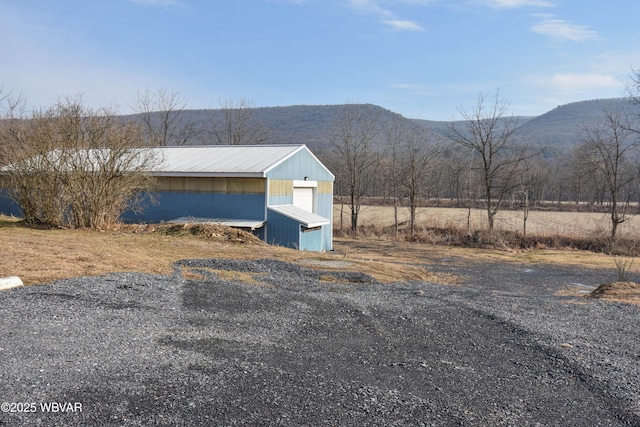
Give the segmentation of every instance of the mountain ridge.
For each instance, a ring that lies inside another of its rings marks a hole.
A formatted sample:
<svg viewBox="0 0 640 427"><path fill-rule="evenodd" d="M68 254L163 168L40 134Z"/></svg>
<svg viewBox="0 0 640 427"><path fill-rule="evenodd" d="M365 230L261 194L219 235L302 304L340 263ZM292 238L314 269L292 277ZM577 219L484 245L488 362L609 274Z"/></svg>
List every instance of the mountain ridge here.
<svg viewBox="0 0 640 427"><path fill-rule="evenodd" d="M504 116L517 118L519 124L513 136L518 140L539 147L549 147L551 151L557 153L569 150L582 140L582 135L586 125L593 124L603 117L606 109L617 109L633 115L640 126L640 104L632 104L627 98L613 98L581 101L561 105L539 116ZM302 105L259 107L250 108L252 122L264 127L269 135L269 143L280 144L305 144L314 151L323 152L330 148L330 136L334 126L334 120L346 104L326 105ZM365 105L371 108L383 124L395 120L424 125L438 135L445 136L451 121L442 121L407 118L386 108L371 104L351 104L355 105ZM224 120L223 109L209 109L207 110L183 110L183 120L202 128L208 123ZM190 143L204 144L214 142L201 134L198 141L190 141ZM384 135L379 135L377 143L384 144ZM137 117L134 113L123 117Z"/></svg>

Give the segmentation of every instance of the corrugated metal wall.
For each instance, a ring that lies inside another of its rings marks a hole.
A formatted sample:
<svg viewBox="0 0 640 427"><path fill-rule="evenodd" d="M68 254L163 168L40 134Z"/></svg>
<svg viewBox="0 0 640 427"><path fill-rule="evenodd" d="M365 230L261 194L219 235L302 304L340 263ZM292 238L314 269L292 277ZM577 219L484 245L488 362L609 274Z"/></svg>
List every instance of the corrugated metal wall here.
<svg viewBox="0 0 640 427"><path fill-rule="evenodd" d="M159 177L155 189L154 195L157 199L157 204L147 203L145 211L141 215L128 212L122 217L127 221L140 221L151 222L168 221L183 217L208 218L212 219L216 218L264 220L265 216L266 194L265 195L266 180L259 178L227 178L217 177L213 178L191 177Z"/></svg>
<svg viewBox="0 0 640 427"><path fill-rule="evenodd" d="M279 180L269 179L269 205L279 205L292 204L293 200L293 180Z"/></svg>
<svg viewBox="0 0 640 427"><path fill-rule="evenodd" d="M268 209L266 231L267 237L267 243L293 248L299 248L300 244L300 224L296 221Z"/></svg>
<svg viewBox="0 0 640 427"><path fill-rule="evenodd" d="M273 180L303 180L307 176L309 180L316 181L333 181L334 177L309 151L301 150L281 164L267 172L267 177Z"/></svg>
<svg viewBox="0 0 640 427"><path fill-rule="evenodd" d="M332 250L333 222L333 181L318 181L318 185L315 191L316 196L315 213L330 220L332 224L323 226L321 231L322 239L322 250ZM293 180L269 180L269 205L284 205L293 203Z"/></svg>
<svg viewBox="0 0 640 427"><path fill-rule="evenodd" d="M263 194L265 191L265 179L259 178L204 177L158 177L154 190L158 192L172 191L195 192L220 193L253 194Z"/></svg>
<svg viewBox="0 0 640 427"><path fill-rule="evenodd" d="M322 234L323 250L332 250L333 224L333 182L318 182L316 209L316 213L321 216L330 220L330 224L322 227Z"/></svg>
<svg viewBox="0 0 640 427"><path fill-rule="evenodd" d="M331 220L331 224L322 227L321 233L322 245L322 250L332 250L333 222L333 175L309 152L302 150L267 173L269 179L269 205L293 204L293 180L302 180L306 178L310 181L318 181L316 192L316 208L314 213Z"/></svg>
<svg viewBox="0 0 640 427"><path fill-rule="evenodd" d="M5 189L0 187L0 214L11 216L22 217L24 213L21 209L8 195L8 191Z"/></svg>
<svg viewBox="0 0 640 427"><path fill-rule="evenodd" d="M309 151L302 150L265 174L269 177L268 194L266 194L266 180L261 178L247 178L217 177L213 178L195 177L159 177L156 189L160 204L156 206L150 205L144 215L134 216L128 213L127 220L152 222L167 221L186 216L206 218L227 218L264 220L266 205L293 204L293 190L294 180L317 181L317 188L314 189L316 198L315 213L330 220L332 224L303 233L298 222L270 211L266 214L267 224L262 234L266 233L267 242L300 249L321 251L332 249L333 191L333 176Z"/></svg>
<svg viewBox="0 0 640 427"><path fill-rule="evenodd" d="M129 221L157 222L174 220L181 217L187 217L217 219L238 219L265 220L265 195L247 194L225 194L203 193L171 192L161 192L154 194L159 203L155 205L150 203L146 203L147 207L142 214L135 214L131 212L126 212L122 219Z"/></svg>
<svg viewBox="0 0 640 427"><path fill-rule="evenodd" d="M297 249L311 251L322 251L326 249L323 246L323 231L321 228L303 231L300 224L296 221L269 209L267 217L267 242L270 243Z"/></svg>
<svg viewBox="0 0 640 427"><path fill-rule="evenodd" d="M300 232L300 250L316 251L320 251L324 250L322 241L323 239L323 232L321 228L303 231Z"/></svg>

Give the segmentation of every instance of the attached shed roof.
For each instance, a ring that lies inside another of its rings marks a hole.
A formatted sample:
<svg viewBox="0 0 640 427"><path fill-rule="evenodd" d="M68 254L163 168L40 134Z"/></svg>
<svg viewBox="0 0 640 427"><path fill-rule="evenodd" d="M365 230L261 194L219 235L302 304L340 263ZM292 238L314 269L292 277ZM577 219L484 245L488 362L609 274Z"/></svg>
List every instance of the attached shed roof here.
<svg viewBox="0 0 640 427"><path fill-rule="evenodd" d="M153 168L152 174L158 176L180 176L184 175L197 176L229 176L252 177L265 177L267 172L301 150L309 150L305 145L258 145L256 146L201 146L179 147L165 147L152 149L157 151L160 161L158 165Z"/></svg>
<svg viewBox="0 0 640 427"><path fill-rule="evenodd" d="M320 227L320 226L330 224L330 220L321 216L292 205L274 205L268 207L268 209L294 220L298 222L307 228Z"/></svg>

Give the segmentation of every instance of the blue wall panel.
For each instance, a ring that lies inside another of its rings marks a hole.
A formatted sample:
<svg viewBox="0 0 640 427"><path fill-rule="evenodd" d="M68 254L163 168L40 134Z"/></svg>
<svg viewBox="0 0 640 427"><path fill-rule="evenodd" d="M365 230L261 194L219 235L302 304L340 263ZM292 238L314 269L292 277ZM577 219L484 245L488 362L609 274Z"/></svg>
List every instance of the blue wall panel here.
<svg viewBox="0 0 640 427"><path fill-rule="evenodd" d="M322 250L332 250L333 222L333 194L317 194L317 214L330 220L330 224L322 227Z"/></svg>
<svg viewBox="0 0 640 427"><path fill-rule="evenodd" d="M266 230L267 238L267 243L293 248L300 248L300 224L296 221L273 211L268 210Z"/></svg>
<svg viewBox="0 0 640 427"><path fill-rule="evenodd" d="M268 210L267 227L267 243L303 250L312 251L322 251L326 249L323 245L324 232L322 228L315 230L304 232L302 231L301 224L297 221L282 215L274 211Z"/></svg>
<svg viewBox="0 0 640 427"><path fill-rule="evenodd" d="M307 176L309 180L326 181L333 181L334 177L323 166L309 151L301 150L290 158L267 173L267 177L271 179L296 180L302 180Z"/></svg>
<svg viewBox="0 0 640 427"><path fill-rule="evenodd" d="M7 191L3 189L0 189L0 214L9 215L7 216L23 217L23 213L19 206L15 204L15 202L11 198L7 196Z"/></svg>
<svg viewBox="0 0 640 427"><path fill-rule="evenodd" d="M323 233L322 229L318 229L305 232L300 232L300 250L317 251L323 251Z"/></svg>
<svg viewBox="0 0 640 427"><path fill-rule="evenodd" d="M265 206L266 202L264 194L228 194L173 192L161 192L156 194L158 204L145 203L145 211L141 214L135 214L127 211L123 217L124 221L132 221L157 222L173 220L182 217L219 218L265 220Z"/></svg>
<svg viewBox="0 0 640 427"><path fill-rule="evenodd" d="M293 196L291 195L284 195L276 196L272 195L269 199L269 205L277 206L278 205L288 205L293 204Z"/></svg>

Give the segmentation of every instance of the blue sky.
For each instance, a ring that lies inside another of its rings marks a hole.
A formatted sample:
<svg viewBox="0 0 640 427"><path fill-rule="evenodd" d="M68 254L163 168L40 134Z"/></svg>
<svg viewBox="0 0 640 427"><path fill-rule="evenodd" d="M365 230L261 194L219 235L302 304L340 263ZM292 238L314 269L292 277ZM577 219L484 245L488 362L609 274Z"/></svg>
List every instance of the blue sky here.
<svg viewBox="0 0 640 427"><path fill-rule="evenodd" d="M459 118L458 108L472 109L480 92L493 93L497 88L510 105L511 115L538 115L567 102L622 96L632 70L640 68L640 2L634 0L287 0L4 0L0 1L0 87L23 93L32 107L49 106L59 97L80 95L92 107L117 106L122 113L129 112L138 92L163 88L179 92L191 108L218 108L222 99L244 99L256 106L277 106L307 104L373 103L412 118L443 120Z"/></svg>

